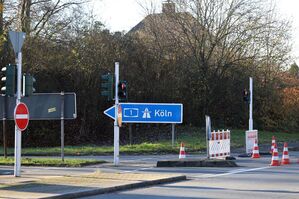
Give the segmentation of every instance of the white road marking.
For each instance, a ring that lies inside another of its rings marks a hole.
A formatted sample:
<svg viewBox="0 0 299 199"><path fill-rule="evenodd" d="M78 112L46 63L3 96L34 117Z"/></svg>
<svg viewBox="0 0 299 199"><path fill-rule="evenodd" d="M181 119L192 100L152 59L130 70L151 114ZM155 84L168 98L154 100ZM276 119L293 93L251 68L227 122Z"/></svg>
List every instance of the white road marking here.
<svg viewBox="0 0 299 199"><path fill-rule="evenodd" d="M230 171L225 173L215 174L207 174L196 176L192 176L192 178L211 178L215 177L224 176L235 174L247 172L261 170L266 169L271 167L269 166L265 167L256 168L248 169L239 169Z"/></svg>

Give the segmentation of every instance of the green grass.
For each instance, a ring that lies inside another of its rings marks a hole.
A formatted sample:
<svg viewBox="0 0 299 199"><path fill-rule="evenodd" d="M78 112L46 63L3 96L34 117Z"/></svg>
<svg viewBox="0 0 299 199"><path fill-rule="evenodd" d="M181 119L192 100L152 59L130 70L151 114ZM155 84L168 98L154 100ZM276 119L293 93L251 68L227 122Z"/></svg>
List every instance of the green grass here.
<svg viewBox="0 0 299 199"><path fill-rule="evenodd" d="M131 154L157 154L174 153L178 153L181 141L185 143L186 150L190 152L206 151L206 141L205 133L203 129L195 128L189 128L181 127L176 134L176 138L175 147L172 147L171 143L171 139L163 140L151 143L150 142L146 142L139 144L130 145L126 145L120 146L120 153ZM102 146L89 145L85 146L66 146L64 150L65 155L79 156L86 155L109 155L113 154L113 146ZM277 142L284 142L299 141L299 133L270 132L264 131L258 131L259 144L269 144L271 147L271 140L273 135L275 136ZM60 155L60 147L44 147L40 148L22 148L22 155L36 155L45 156L56 155ZM245 147L245 130L231 130L231 148ZM9 149L8 152L11 156L13 153L13 149ZM3 149L1 146L0 150L0 154L3 154Z"/></svg>
<svg viewBox="0 0 299 199"><path fill-rule="evenodd" d="M299 141L299 133L291 133L279 132L259 131L258 134L259 144L269 144L269 146L271 146L272 136L275 136L276 140L276 142L282 143L283 142L294 142ZM232 147L241 147L245 146L245 131L239 130L235 130L231 131L231 141Z"/></svg>
<svg viewBox="0 0 299 199"><path fill-rule="evenodd" d="M75 159L65 159L63 163L62 160L57 158L22 158L21 164L24 166L46 166L65 167L80 167L89 165L94 164L104 163L104 161L97 160L93 160ZM0 165L14 165L14 158L12 157L5 158L1 157L0 160Z"/></svg>

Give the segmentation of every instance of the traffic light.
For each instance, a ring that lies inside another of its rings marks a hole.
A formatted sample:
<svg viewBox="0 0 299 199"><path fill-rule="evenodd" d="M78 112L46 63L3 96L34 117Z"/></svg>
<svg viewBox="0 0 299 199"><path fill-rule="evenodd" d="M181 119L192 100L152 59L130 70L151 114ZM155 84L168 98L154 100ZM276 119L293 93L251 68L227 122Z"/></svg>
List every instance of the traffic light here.
<svg viewBox="0 0 299 199"><path fill-rule="evenodd" d="M109 73L108 74L102 75L101 76L101 95L103 96L107 96L108 101L113 100L113 94L114 88L113 90L114 80L114 75Z"/></svg>
<svg viewBox="0 0 299 199"><path fill-rule="evenodd" d="M243 101L248 102L250 101L250 94L249 96L250 92L248 91L246 90L248 89L244 89L243 92Z"/></svg>
<svg viewBox="0 0 299 199"><path fill-rule="evenodd" d="M36 80L32 75L28 74L24 74L23 76L24 80L23 79L24 84L23 88L25 89L25 92L23 91L25 94L25 96L30 96L37 90L34 87L34 82L35 84Z"/></svg>
<svg viewBox="0 0 299 199"><path fill-rule="evenodd" d="M6 65L8 66L2 68L1 71L4 72L4 77L1 78L1 81L5 83L3 84L6 85L1 88L1 91L4 91L5 95L10 96L14 96L16 91L16 69L17 69L16 65L10 64Z"/></svg>
<svg viewBox="0 0 299 199"><path fill-rule="evenodd" d="M118 85L118 96L119 100L123 100L123 101L127 100L127 82L125 81L120 81Z"/></svg>

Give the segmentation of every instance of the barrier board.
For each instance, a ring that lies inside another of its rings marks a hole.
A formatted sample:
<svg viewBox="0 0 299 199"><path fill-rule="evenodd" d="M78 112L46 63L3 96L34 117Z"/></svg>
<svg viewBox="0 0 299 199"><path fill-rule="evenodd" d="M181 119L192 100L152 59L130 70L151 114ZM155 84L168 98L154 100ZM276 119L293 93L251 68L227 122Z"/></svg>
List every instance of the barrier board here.
<svg viewBox="0 0 299 199"><path fill-rule="evenodd" d="M216 131L211 132L210 139L208 140L209 144L209 158L213 159L220 158L224 158L228 156L230 156L230 132L229 130L223 131L225 130L219 131L219 129L216 133Z"/></svg>
<svg viewBox="0 0 299 199"><path fill-rule="evenodd" d="M258 130L249 130L247 131L246 132L246 152L247 154L251 154L253 150L253 147L256 139L258 142Z"/></svg>

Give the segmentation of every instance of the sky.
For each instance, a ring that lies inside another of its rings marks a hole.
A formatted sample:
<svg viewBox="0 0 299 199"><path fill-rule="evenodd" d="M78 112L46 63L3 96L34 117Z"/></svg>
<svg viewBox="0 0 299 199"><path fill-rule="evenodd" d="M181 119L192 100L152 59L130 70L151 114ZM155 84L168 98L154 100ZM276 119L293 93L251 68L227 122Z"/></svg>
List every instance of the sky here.
<svg viewBox="0 0 299 199"><path fill-rule="evenodd" d="M162 0L92 0L90 5L93 10L93 13L107 28L113 32L118 31L123 31L127 32L141 21L146 15L146 9L143 7L148 7L152 1L155 5L157 12L161 12L161 4ZM292 21L292 34L293 38L292 40L293 46L293 50L292 54L295 58L296 63L299 64L299 7L299 0L277 0L277 9L279 13L282 17Z"/></svg>

